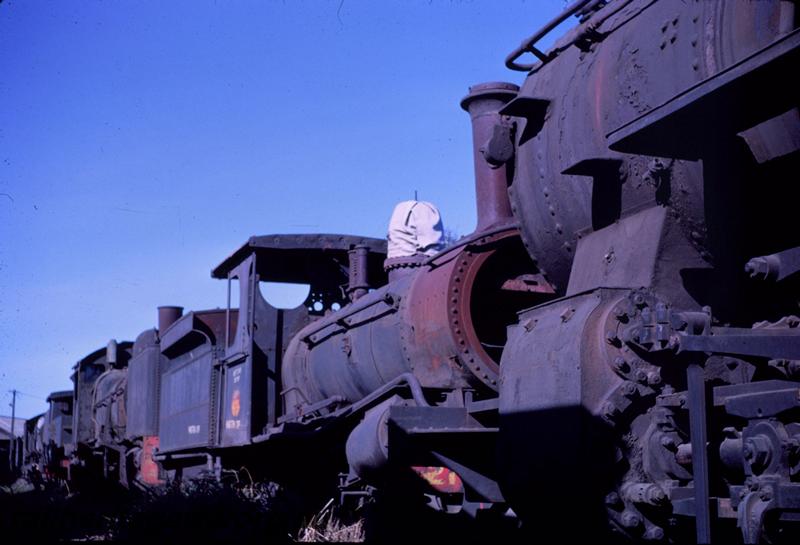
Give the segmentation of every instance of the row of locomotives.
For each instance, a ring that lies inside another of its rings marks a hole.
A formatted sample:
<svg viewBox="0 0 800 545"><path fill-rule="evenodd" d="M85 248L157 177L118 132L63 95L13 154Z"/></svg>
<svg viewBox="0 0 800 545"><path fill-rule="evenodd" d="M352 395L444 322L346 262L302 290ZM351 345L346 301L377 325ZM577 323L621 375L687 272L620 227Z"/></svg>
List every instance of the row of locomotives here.
<svg viewBox="0 0 800 545"><path fill-rule="evenodd" d="M79 484L115 483L133 489L157 487L183 479L182 466L169 467L155 459L160 449L173 447L176 427L183 427L184 422L175 422L173 408L180 407L188 413L181 418L192 419L191 412L214 407L210 378L178 372L179 368L198 361L207 361L218 339L223 337L226 320L236 320L236 311L212 310L192 311L183 316L183 307L163 306L158 308L158 327L145 330L132 342L109 341L107 346L92 353L76 364L73 376L75 413L75 452L71 458L71 479ZM198 435L193 423L185 426L185 434ZM186 350L184 359L173 356ZM188 473L187 478L199 475L201 471ZM167 438L161 442L162 431ZM188 326L190 331L181 330ZM189 335L193 331L199 335Z"/></svg>
<svg viewBox="0 0 800 545"><path fill-rule="evenodd" d="M65 481L80 488L89 488L104 484L118 484L130 489L164 485L170 476L153 458L159 446L159 375L163 358L160 351L161 334L182 315L182 307L159 307L159 327L143 331L134 342L118 342L112 339L107 345L87 355L74 365L72 374L73 390L52 393L48 398L49 409L43 416L28 421L26 439L26 464L32 474L39 472L47 480ZM192 313L201 316L219 316L225 312L217 310Z"/></svg>
<svg viewBox="0 0 800 545"><path fill-rule="evenodd" d="M465 521L517 525L539 541L736 541L748 543L796 541L800 508L800 334L798 312L800 233L793 225L793 177L800 166L800 123L796 93L783 80L797 69L800 44L793 1L580 0L511 53L506 66L528 73L522 88L510 83L475 84L460 104L471 118L478 223L474 232L443 249L438 213L425 202L401 202L392 217L388 240L344 235L273 235L252 237L211 272L229 285L226 308L187 312L178 307L160 307L158 328L142 332L134 343L112 343L77 363L67 406L53 412L59 398L52 395L42 443L62 446L70 471L148 487L196 477L277 482L296 492L311 508L335 494L343 505L389 505L386 541L420 533L439 538L404 509L420 509L472 529ZM296 308L276 308L263 294L270 282L308 285L308 297ZM580 22L545 53L536 48L538 40L573 14ZM55 440L57 419L70 426ZM524 52L537 57L533 65L520 62Z"/></svg>
<svg viewBox="0 0 800 545"><path fill-rule="evenodd" d="M784 80L798 69L800 46L794 1L619 1L577 2L507 57L508 68L528 72L521 90L501 111L514 126L515 173L508 191L523 241L559 298L522 312L509 330L499 372L500 491L529 528L543 539L573 541L635 540L760 543L797 540L800 515L800 334L798 312L800 233L796 227L794 189L800 158L798 95ZM537 40L573 13L581 22L545 53L536 48ZM538 57L529 65L520 61L523 53Z"/></svg>

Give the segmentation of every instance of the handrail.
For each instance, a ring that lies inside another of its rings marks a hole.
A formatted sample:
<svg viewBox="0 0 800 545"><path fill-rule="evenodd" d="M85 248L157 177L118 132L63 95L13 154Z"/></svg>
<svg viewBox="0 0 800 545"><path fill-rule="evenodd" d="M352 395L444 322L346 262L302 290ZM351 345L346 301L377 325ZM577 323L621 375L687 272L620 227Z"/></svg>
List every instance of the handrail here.
<svg viewBox="0 0 800 545"><path fill-rule="evenodd" d="M596 32L598 28L606 21L630 4L633 0L618 0L612 3L601 4L601 0L585 0L581 2L577 2L567 8L557 17L536 33L527 39L506 58L505 65L510 69L520 71L531 71L538 65L534 64L525 64L515 63L516 59L526 52L530 52L539 58L543 64L551 61L563 51L583 40L589 39L595 42L603 37ZM579 12L585 15L589 13L594 9L599 10L581 23L571 40L545 54L533 45L571 15ZM639 12L645 9L658 0L651 0L650 2L641 6Z"/></svg>
<svg viewBox="0 0 800 545"><path fill-rule="evenodd" d="M505 58L505 66L512 70L529 72L536 64L521 64L514 62L526 52L532 53L543 62L549 60L548 55L542 52L534 46L537 42L568 18L578 12L588 4L595 0L578 0L564 9L561 13L549 22L543 27L524 41Z"/></svg>

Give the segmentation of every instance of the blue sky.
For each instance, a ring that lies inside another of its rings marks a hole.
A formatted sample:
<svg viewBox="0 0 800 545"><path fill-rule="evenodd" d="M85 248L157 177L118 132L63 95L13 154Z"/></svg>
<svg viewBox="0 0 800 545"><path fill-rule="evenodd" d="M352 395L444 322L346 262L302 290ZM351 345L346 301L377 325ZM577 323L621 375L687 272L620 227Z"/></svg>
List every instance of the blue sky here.
<svg viewBox="0 0 800 545"><path fill-rule="evenodd" d="M10 388L21 390L16 411L26 418L42 411L49 391L70 388L69 373L75 361L114 338L133 340L139 332L155 325L157 305L177 304L192 309L225 306L225 285L210 278L210 269L253 234L329 232L383 237L394 203L418 195L439 205L446 226L463 236L473 230L475 218L469 119L457 104L472 83L503 80L521 84L523 75L503 68L504 55L564 7L563 0L522 1L388 0L275 1L57 2L7 0L0 4L0 414L9 414Z"/></svg>

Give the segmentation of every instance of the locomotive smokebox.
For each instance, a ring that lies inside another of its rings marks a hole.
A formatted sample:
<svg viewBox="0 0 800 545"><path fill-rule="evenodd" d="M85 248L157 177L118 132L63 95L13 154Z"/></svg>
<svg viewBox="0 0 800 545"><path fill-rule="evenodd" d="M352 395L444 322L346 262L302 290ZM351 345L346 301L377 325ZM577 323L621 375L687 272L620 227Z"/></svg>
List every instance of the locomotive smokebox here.
<svg viewBox="0 0 800 545"><path fill-rule="evenodd" d="M183 307L177 306L158 306L158 328L159 336L162 336L166 329L181 317L183 312Z"/></svg>
<svg viewBox="0 0 800 545"><path fill-rule="evenodd" d="M516 85L503 82L492 82L471 86L468 94L461 102L461 107L469 113L472 123L477 212L477 220L476 233L497 225L508 224L514 222L507 189L512 174L506 165L513 156L514 148L512 125L497 112L515 97L520 88Z"/></svg>

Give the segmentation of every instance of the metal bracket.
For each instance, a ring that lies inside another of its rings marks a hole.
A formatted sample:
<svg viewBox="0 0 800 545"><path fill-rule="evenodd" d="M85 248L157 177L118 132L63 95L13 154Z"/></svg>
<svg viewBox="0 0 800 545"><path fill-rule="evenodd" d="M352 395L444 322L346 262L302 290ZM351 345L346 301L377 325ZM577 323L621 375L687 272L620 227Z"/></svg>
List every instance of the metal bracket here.
<svg viewBox="0 0 800 545"><path fill-rule="evenodd" d="M800 330L796 328L788 329L762 329L728 328L711 328L711 332L707 334L694 335L680 332L670 338L670 345L677 349L678 353L687 352L704 352L708 353L763 357L773 359L788 359L793 360L800 359Z"/></svg>
<svg viewBox="0 0 800 545"><path fill-rule="evenodd" d="M767 501L762 500L757 492L751 492L745 496L739 504L737 511L737 525L742 533L744 544L756 544L760 542L763 526L764 518L768 510L774 508L774 499Z"/></svg>

